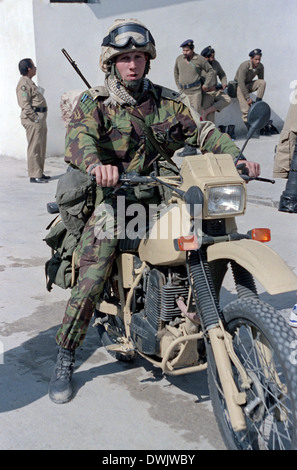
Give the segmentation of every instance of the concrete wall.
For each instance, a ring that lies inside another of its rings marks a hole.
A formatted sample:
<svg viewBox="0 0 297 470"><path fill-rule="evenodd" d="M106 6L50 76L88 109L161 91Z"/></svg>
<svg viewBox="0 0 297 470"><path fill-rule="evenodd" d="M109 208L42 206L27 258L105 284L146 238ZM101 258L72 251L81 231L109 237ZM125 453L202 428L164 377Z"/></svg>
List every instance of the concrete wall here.
<svg viewBox="0 0 297 470"><path fill-rule="evenodd" d="M295 26L297 15L297 0L124 0L95 0L91 3L52 3L48 0L0 0L0 54L2 66L0 93L1 100L0 113L0 154L26 158L26 144L25 133L19 121L20 110L16 102L15 87L19 77L17 65L21 58L30 57L36 62L38 75L33 80L44 88L49 108L48 117L48 156L63 154L65 129L60 114L60 97L64 91L74 89L86 89L85 85L62 54L60 49L65 48L76 62L92 86L103 84L104 76L98 65L101 41L108 27L115 18L138 18L151 30L156 41L158 56L153 62L149 78L155 82L174 89L173 69L176 57L181 53L180 43L189 38L194 39L197 53L208 44L215 48L217 58L224 68L229 79L233 79L238 65L248 58L249 50L259 46L263 51L263 59L267 88L265 99L271 107L274 123L281 127L289 106L290 84L296 77L296 66L297 48ZM243 128L237 100L233 100L232 104L217 116L216 124L235 124L239 135Z"/></svg>
<svg viewBox="0 0 297 470"><path fill-rule="evenodd" d="M33 10L32 0L2 0L0 3L0 60L1 64L0 87L0 155L5 155L25 158L26 146L25 132L20 123L20 109L17 104L15 89L20 76L18 69L18 63L20 59L30 57L35 61L35 48Z"/></svg>

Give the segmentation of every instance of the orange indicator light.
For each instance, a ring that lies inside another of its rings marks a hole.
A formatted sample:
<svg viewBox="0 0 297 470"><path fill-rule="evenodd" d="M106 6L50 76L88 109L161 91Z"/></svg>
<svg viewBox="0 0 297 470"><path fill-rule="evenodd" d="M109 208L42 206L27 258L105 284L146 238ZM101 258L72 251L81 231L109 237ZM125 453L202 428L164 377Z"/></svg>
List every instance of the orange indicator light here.
<svg viewBox="0 0 297 470"><path fill-rule="evenodd" d="M189 235L187 236L183 236L178 238L177 241L177 245L179 250L182 251L197 250L199 246L197 237L194 235Z"/></svg>
<svg viewBox="0 0 297 470"><path fill-rule="evenodd" d="M269 242L271 239L271 233L270 229L266 228L254 228L256 229L252 229L250 233L253 240L256 240L262 242Z"/></svg>

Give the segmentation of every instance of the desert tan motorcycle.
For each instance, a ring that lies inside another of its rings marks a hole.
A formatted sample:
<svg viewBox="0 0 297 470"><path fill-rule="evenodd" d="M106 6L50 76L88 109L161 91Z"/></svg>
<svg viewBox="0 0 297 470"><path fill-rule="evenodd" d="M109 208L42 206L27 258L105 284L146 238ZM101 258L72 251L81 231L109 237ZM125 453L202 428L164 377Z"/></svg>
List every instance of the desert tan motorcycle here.
<svg viewBox="0 0 297 470"><path fill-rule="evenodd" d="M254 229L245 234L238 233L234 217L244 215L246 206L246 175L239 175L231 156L208 154L184 157L179 176L165 177L153 175L146 177L126 175L120 180L123 186L131 187L139 184L158 185L171 189L172 197L165 211L158 214L145 237L125 237L120 240L116 259L100 300L96 308L94 325L98 330L102 343L113 356L120 360L130 360L138 354L170 376L207 370L210 394L216 419L224 441L229 449L296 449L297 405L297 369L295 357L296 337L282 316L273 307L259 299L255 280L259 281L267 292L273 295L297 289L297 278L277 254L263 243L270 240L268 229ZM228 270L232 271L238 297L222 309L220 305L222 284ZM263 115L258 110L250 117L251 127L250 137L255 129L263 127ZM174 233L177 225L182 226L178 233Z"/></svg>

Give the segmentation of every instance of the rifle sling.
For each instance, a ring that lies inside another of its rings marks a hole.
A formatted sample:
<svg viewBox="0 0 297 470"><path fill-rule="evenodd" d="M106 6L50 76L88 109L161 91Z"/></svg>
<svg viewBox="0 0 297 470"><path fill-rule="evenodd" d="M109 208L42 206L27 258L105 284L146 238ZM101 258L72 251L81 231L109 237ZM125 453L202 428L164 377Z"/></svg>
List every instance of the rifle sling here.
<svg viewBox="0 0 297 470"><path fill-rule="evenodd" d="M129 113L132 119L133 120L141 127L149 141L155 148L162 157L172 166L179 171L177 166L173 161L162 148L155 138L151 129L147 126L143 120Z"/></svg>

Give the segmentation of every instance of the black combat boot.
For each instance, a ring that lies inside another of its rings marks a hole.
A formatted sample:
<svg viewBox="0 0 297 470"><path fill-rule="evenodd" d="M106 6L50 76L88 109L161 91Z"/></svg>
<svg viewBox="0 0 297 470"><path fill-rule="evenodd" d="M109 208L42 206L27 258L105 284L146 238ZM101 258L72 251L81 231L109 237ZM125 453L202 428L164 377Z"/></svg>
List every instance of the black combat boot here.
<svg viewBox="0 0 297 470"><path fill-rule="evenodd" d="M225 133L226 131L226 126L222 125L219 125L218 128L219 129L221 133Z"/></svg>
<svg viewBox="0 0 297 470"><path fill-rule="evenodd" d="M228 125L227 130L226 129L227 134L231 137L232 140L236 140L235 129L235 125Z"/></svg>
<svg viewBox="0 0 297 470"><path fill-rule="evenodd" d="M49 387L49 396L51 400L55 403L60 404L68 402L71 398L73 393L71 382L72 375L75 358L75 350L65 349L60 347L53 375L50 382Z"/></svg>

